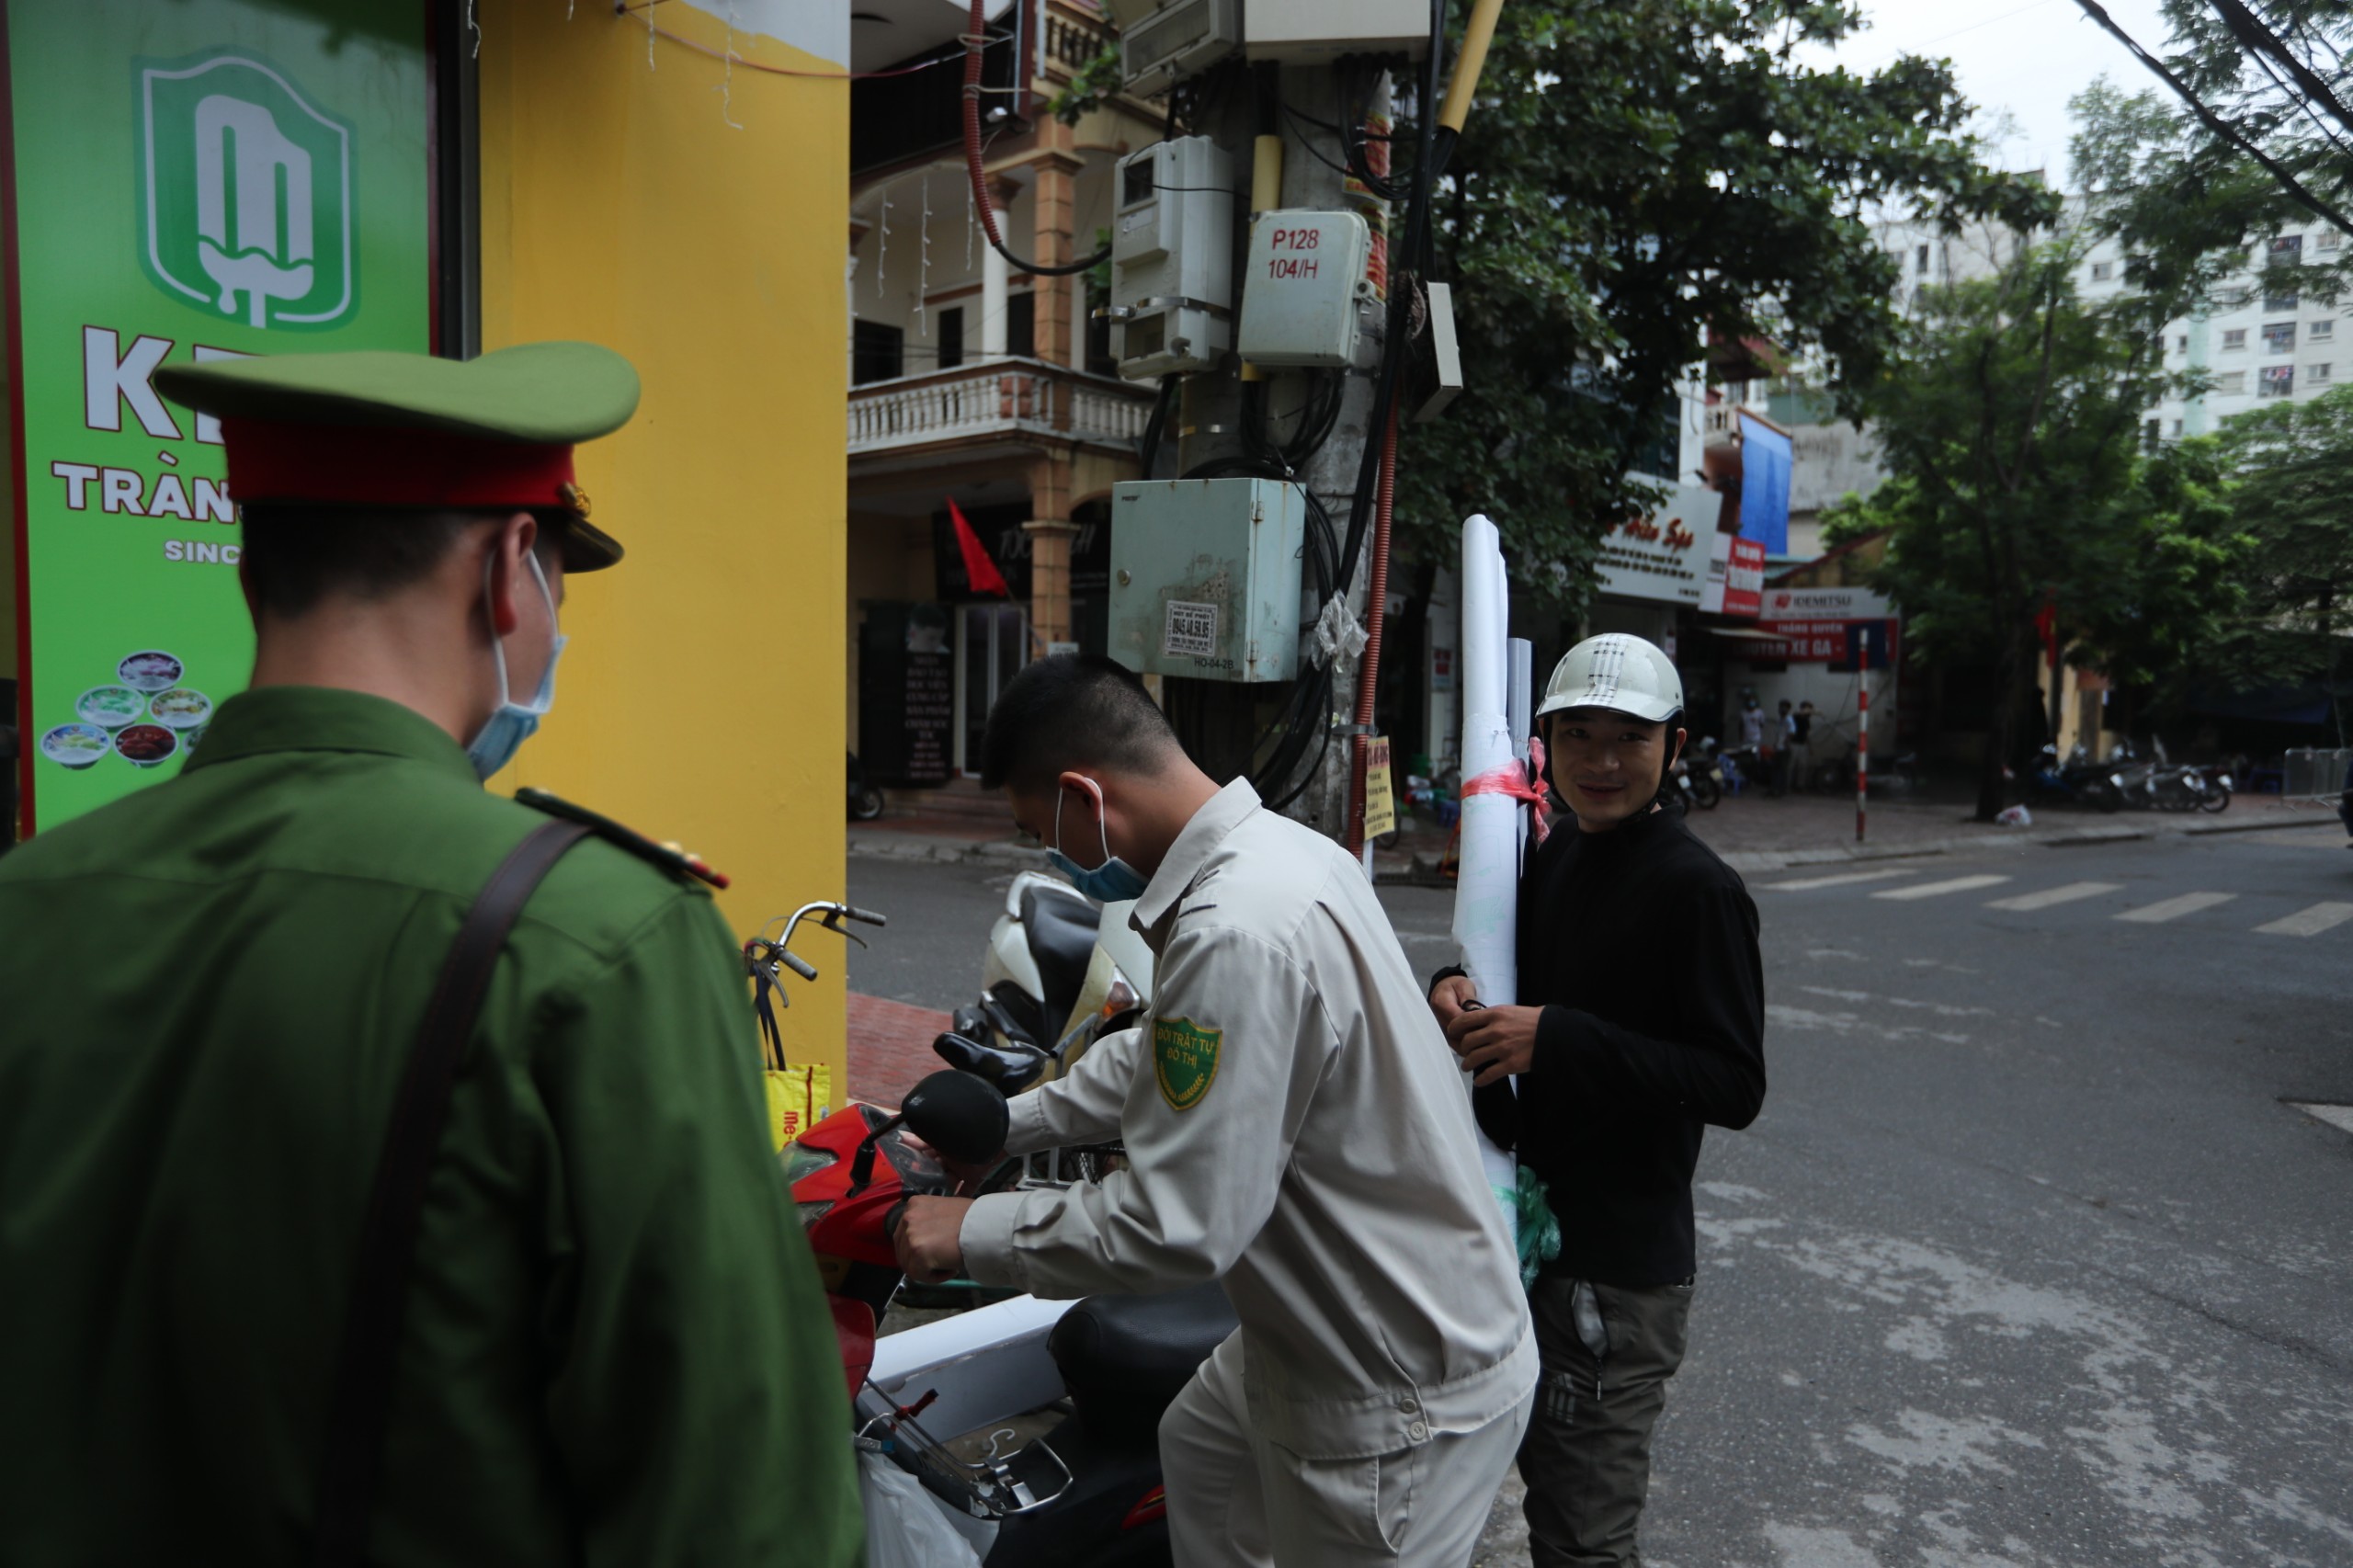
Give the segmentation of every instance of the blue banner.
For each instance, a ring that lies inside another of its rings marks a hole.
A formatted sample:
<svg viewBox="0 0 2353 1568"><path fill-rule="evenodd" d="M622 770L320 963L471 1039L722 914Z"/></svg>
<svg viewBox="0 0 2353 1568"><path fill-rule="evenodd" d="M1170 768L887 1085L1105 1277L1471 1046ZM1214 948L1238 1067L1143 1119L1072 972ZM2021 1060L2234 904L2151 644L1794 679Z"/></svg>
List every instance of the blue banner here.
<svg viewBox="0 0 2353 1568"><path fill-rule="evenodd" d="M1742 437L1742 471L1739 537L1762 543L1769 556L1787 555L1792 455L1790 437L1744 410L1741 415Z"/></svg>

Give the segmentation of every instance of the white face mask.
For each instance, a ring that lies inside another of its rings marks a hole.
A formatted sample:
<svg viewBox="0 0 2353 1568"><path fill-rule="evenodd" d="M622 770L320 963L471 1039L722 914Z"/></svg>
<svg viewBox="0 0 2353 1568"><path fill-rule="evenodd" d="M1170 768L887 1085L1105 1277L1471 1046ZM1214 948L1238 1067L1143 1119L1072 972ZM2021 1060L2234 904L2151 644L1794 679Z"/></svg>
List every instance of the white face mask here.
<svg viewBox="0 0 2353 1568"><path fill-rule="evenodd" d="M498 706L466 748L479 778L486 780L508 762L552 708L556 666L568 640L557 630L556 605L535 551L527 556L547 607L551 632L551 653L539 687L528 704L512 701L502 638L493 636L494 659L498 679ZM485 562L484 599L488 610L495 553Z"/></svg>

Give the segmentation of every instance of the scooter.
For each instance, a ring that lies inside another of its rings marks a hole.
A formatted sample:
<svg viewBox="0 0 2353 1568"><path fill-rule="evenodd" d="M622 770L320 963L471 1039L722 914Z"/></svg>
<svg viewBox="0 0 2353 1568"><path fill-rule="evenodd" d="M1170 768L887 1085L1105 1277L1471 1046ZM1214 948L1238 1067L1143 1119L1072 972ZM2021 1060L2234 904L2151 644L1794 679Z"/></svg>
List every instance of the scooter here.
<svg viewBox="0 0 2353 1568"><path fill-rule="evenodd" d="M961 1562L992 1568L1156 1568L1171 1562L1156 1438L1159 1419L1204 1359L1237 1325L1222 1292L1214 1285L1154 1297L1099 1297L1067 1304L1022 1297L878 1339L875 1332L901 1280L891 1238L908 1197L950 1191L955 1182L933 1151L969 1166L1001 1149L1008 1119L1003 1096L973 1075L943 1070L918 1083L895 1113L855 1104L820 1122L784 1153L785 1170L831 1303L870 1502L870 1529L889 1528L894 1540L869 1542L877 1562Z"/></svg>
<svg viewBox="0 0 2353 1568"><path fill-rule="evenodd" d="M2063 767L2054 744L2044 744L2039 751L2034 767L2026 780L2026 795L2038 805L2057 802L2084 804L2105 813L2114 813L2128 802L2127 777L2121 771L2092 762L2080 746Z"/></svg>
<svg viewBox="0 0 2353 1568"><path fill-rule="evenodd" d="M1073 1066L1097 1038L1133 1025L1151 991L1154 962L1150 949L1128 926L1129 902L1098 906L1066 883L1040 871L1025 871L1013 878L1003 913L992 927L977 1004L953 1012L949 1029L935 1039L934 1050L949 1065L982 1077L1009 1095L1048 1081Z"/></svg>
<svg viewBox="0 0 2353 1568"><path fill-rule="evenodd" d="M883 792L869 781L857 753L847 752L847 816L849 820L864 822L877 819L882 815L886 803Z"/></svg>

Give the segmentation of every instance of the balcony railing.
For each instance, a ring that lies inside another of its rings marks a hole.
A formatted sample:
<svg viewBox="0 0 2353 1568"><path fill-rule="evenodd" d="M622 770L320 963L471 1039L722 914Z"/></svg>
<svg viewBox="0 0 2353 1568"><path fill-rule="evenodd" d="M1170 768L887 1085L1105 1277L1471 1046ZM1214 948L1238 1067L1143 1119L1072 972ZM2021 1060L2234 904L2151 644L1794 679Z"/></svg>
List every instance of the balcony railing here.
<svg viewBox="0 0 2353 1568"><path fill-rule="evenodd" d="M911 449L987 436L1038 436L1131 450L1142 435L1153 400L1151 393L1121 382L1032 359L1000 359L854 387L849 397L848 450L851 456Z"/></svg>
<svg viewBox="0 0 2353 1568"><path fill-rule="evenodd" d="M1045 69L1049 75L1067 79L1089 63L1114 41L1114 35L1099 22L1049 7L1045 17Z"/></svg>

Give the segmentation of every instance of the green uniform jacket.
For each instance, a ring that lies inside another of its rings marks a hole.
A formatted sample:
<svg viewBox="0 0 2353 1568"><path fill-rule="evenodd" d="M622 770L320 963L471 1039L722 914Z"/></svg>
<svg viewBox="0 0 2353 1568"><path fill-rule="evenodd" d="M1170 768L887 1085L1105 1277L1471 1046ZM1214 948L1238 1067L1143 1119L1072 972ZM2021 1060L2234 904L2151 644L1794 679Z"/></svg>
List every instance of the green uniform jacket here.
<svg viewBox="0 0 2353 1568"><path fill-rule="evenodd" d="M331 1371L346 1315L362 1214L404 1062L461 915L501 858L546 817L482 790L461 749L426 719L395 703L347 691L278 687L226 702L182 777L39 835L0 865L0 1560L14 1568L149 1562L297 1564L308 1547ZM736 946L701 890L595 837L560 861L515 928L483 1010L425 1204L371 1545L380 1564L847 1565L859 1560L862 1530L839 1356L806 1246L767 1139L751 1016Z"/></svg>

